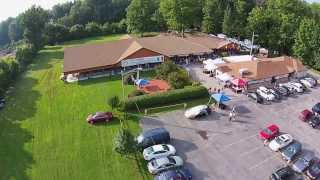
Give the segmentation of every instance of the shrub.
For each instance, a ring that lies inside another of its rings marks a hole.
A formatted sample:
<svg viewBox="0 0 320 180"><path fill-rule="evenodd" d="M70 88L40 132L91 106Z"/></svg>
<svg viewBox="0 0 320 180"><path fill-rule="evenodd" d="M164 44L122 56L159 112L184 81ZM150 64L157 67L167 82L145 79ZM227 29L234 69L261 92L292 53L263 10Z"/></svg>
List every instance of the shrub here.
<svg viewBox="0 0 320 180"><path fill-rule="evenodd" d="M122 110L135 110L136 108L136 104L141 108L146 108L158 106L165 105L172 103L176 103L180 101L189 100L200 98L207 97L209 96L208 92L206 88L202 86L197 86L199 87L190 87L182 89L173 90L166 92L145 95L133 97L129 99L122 103Z"/></svg>
<svg viewBox="0 0 320 180"><path fill-rule="evenodd" d="M145 93L143 91L139 90L135 90L131 92L128 96L128 97L132 97L144 95Z"/></svg>
<svg viewBox="0 0 320 180"><path fill-rule="evenodd" d="M171 87L175 89L179 89L183 88L189 83L189 79L188 74L184 71L181 70L177 72L173 72L169 73L168 78L167 78L169 83Z"/></svg>
<svg viewBox="0 0 320 180"><path fill-rule="evenodd" d="M94 22L91 22L87 24L86 23L85 30L87 32L88 36L93 36L100 35L102 31L102 29L100 25L98 23Z"/></svg>
<svg viewBox="0 0 320 180"><path fill-rule="evenodd" d="M121 129L117 134L115 137L113 141L114 143L113 150L122 155L128 155L135 152L137 150L135 140L134 142L134 137L130 131L126 129Z"/></svg>
<svg viewBox="0 0 320 180"><path fill-rule="evenodd" d="M179 67L171 61L167 61L163 63L156 68L156 77L160 79L164 79L167 80L168 76L171 72L175 72L179 71Z"/></svg>
<svg viewBox="0 0 320 180"><path fill-rule="evenodd" d="M0 59L0 98L1 96L9 86L11 82L15 79L19 72L19 65L17 61L14 58L10 57L6 57L2 59Z"/></svg>
<svg viewBox="0 0 320 180"><path fill-rule="evenodd" d="M192 82L192 86L195 87L202 85L201 84L201 83L197 81L193 81L195 82Z"/></svg>
<svg viewBox="0 0 320 180"><path fill-rule="evenodd" d="M135 79L136 74L134 73L130 73L126 75L125 75L123 79L125 85L133 85L134 83L131 77L132 75Z"/></svg>
<svg viewBox="0 0 320 180"><path fill-rule="evenodd" d="M24 44L20 46L17 49L16 55L16 59L22 66L26 66L30 64L31 63L33 58L36 54L36 51L33 45L29 44Z"/></svg>
<svg viewBox="0 0 320 180"><path fill-rule="evenodd" d="M70 29L70 36L74 39L79 39L86 36L86 34L85 27L83 25L77 24L73 26Z"/></svg>
<svg viewBox="0 0 320 180"><path fill-rule="evenodd" d="M119 107L120 103L119 98L118 96L114 96L110 97L107 101L108 105L112 108L112 110L118 107Z"/></svg>

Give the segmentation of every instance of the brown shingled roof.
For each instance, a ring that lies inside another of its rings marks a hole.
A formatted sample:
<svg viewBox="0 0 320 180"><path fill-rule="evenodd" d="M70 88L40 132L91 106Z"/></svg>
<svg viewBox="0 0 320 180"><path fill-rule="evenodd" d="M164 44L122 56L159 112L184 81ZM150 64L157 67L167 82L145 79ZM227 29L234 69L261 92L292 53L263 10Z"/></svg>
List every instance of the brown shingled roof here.
<svg viewBox="0 0 320 180"><path fill-rule="evenodd" d="M77 47L66 48L64 55L64 73L75 72L90 69L109 66L115 65L141 49L145 49L156 52L165 56L170 56L196 54L208 53L212 52L212 50L204 46L184 40L183 38L173 37L151 37L136 39L127 39L110 42L102 44L88 45L81 46Z"/></svg>
<svg viewBox="0 0 320 180"><path fill-rule="evenodd" d="M229 44L232 44L232 42L230 42L218 37L205 35L188 35L185 39L192 42L203 45L211 49L219 49Z"/></svg>
<svg viewBox="0 0 320 180"><path fill-rule="evenodd" d="M223 73L227 73L235 77L240 78L240 75L239 70L242 69L248 69L249 73L244 76L243 78L247 78L249 80L256 80L270 78L274 76L284 75L287 74L291 73L295 71L298 72L306 70L302 63L298 60L291 57L283 56L282 57L272 58L265 58L252 61L239 62L222 64L216 65L218 66L218 70L222 71Z"/></svg>

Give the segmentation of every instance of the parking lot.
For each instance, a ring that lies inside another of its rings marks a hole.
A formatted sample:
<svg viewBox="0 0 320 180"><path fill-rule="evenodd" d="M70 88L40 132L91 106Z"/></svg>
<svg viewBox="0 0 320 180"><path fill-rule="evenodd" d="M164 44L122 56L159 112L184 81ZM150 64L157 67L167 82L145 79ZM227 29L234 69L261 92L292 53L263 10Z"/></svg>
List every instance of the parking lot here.
<svg viewBox="0 0 320 180"><path fill-rule="evenodd" d="M312 129L308 124L298 120L298 115L300 111L307 108L311 109L314 104L320 101L320 88L318 87L308 92L288 97L279 102L274 102L269 105L262 105L249 101L247 96L228 93L232 98L229 105L236 105L239 112L234 122L229 122L228 117L228 111L218 110L214 112L208 117L196 120L185 119L183 110L166 113L142 119L141 124L144 130L159 127L165 127L170 131L172 139L172 144L177 148L177 154L181 156L185 161L185 165L191 170L196 180L202 180L206 179L215 180L263 180L268 179L272 171L285 163L281 158L280 153L272 152L258 137L259 131L272 123L277 124L280 128L281 133L290 133L295 139L303 144L303 152L314 152L317 157L319 157L320 141L320 130ZM303 177L297 176L292 179L303 179Z"/></svg>

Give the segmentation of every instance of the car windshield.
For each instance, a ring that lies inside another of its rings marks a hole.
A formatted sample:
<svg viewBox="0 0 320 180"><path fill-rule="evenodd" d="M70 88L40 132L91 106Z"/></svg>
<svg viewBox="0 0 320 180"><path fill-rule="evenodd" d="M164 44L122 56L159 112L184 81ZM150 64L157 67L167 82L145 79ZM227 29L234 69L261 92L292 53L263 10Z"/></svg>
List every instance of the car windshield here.
<svg viewBox="0 0 320 180"><path fill-rule="evenodd" d="M282 144L284 141L279 137L278 136L275 140L278 144Z"/></svg>
<svg viewBox="0 0 320 180"><path fill-rule="evenodd" d="M272 131L270 129L266 128L265 130L264 128L264 132L269 135L272 135Z"/></svg>
<svg viewBox="0 0 320 180"><path fill-rule="evenodd" d="M163 149L163 150L168 151L169 151L169 147L165 145L162 145Z"/></svg>
<svg viewBox="0 0 320 180"><path fill-rule="evenodd" d="M172 158L170 157L168 158L170 163L172 164L176 164L176 161Z"/></svg>
<svg viewBox="0 0 320 180"><path fill-rule="evenodd" d="M147 148L145 150L148 154L154 152L154 149L151 147Z"/></svg>

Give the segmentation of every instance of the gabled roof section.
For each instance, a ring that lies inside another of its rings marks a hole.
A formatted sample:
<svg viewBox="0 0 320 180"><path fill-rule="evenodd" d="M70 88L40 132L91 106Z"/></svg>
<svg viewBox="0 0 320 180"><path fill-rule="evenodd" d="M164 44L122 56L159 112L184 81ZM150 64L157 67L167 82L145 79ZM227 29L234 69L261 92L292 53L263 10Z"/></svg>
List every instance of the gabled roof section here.
<svg viewBox="0 0 320 180"><path fill-rule="evenodd" d="M131 55L136 52L144 48L136 41L133 41L126 51L119 57L118 61L120 61Z"/></svg>
<svg viewBox="0 0 320 180"><path fill-rule="evenodd" d="M206 34L195 35L191 35L187 34L185 39L188 41L196 43L208 47L206 48L214 49L218 49L222 48L227 45L232 44L232 42L230 42L221 38L214 36L210 36Z"/></svg>

